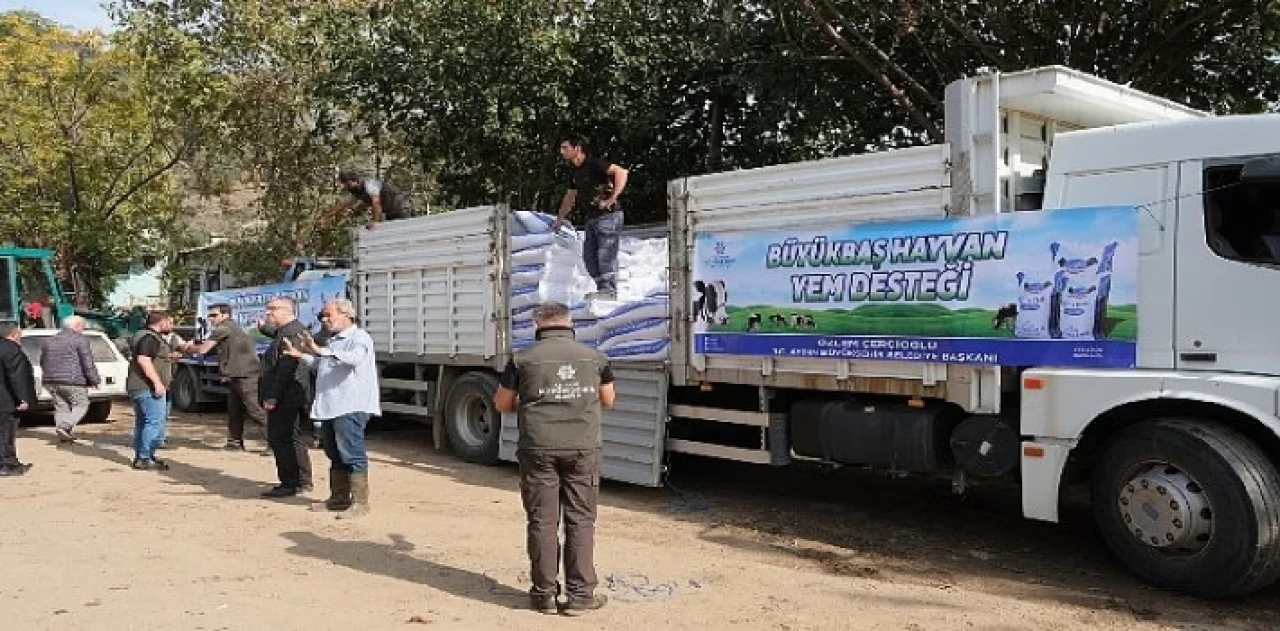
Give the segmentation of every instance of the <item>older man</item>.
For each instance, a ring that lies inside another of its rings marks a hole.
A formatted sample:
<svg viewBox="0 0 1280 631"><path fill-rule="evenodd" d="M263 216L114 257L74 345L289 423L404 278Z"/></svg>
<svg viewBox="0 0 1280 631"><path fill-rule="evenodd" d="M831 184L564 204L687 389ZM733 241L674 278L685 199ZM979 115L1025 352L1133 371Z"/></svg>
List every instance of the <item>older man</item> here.
<svg viewBox="0 0 1280 631"><path fill-rule="evenodd" d="M356 309L349 300L339 299L326 304L320 316L329 335L325 346L321 347L309 336L304 336L302 347L296 348L286 340L286 353L316 370L316 391L310 417L320 421L323 446L330 461L330 498L311 507L318 511L339 511L338 519L354 518L367 514L369 509L368 462L365 447L365 429L371 417L381 415L377 370L372 338L356 325Z"/></svg>
<svg viewBox="0 0 1280 631"><path fill-rule="evenodd" d="M18 460L16 448L16 439L19 423L19 413L29 410L37 401L33 368L20 343L22 332L18 323L11 321L0 321L0 477L21 476L31 467Z"/></svg>
<svg viewBox="0 0 1280 631"><path fill-rule="evenodd" d="M258 391L262 407L268 414L268 439L276 464L279 484L261 495L265 497L278 498L291 497L312 489L312 479L309 446L302 436L302 421L304 410L310 399L311 380L309 368L295 357L285 352L287 348L300 349L309 337L306 326L297 319L297 303L289 298L281 297L269 301L266 308L266 326L274 332L274 339L263 357Z"/></svg>
<svg viewBox="0 0 1280 631"><path fill-rule="evenodd" d="M49 392L54 404L55 430L60 442L74 442L73 430L85 416L90 406L89 389L97 387L101 381L92 352L89 339L83 334L86 324L82 317L75 315L64 318L60 332L46 340L42 348L40 360L43 387Z"/></svg>
<svg viewBox="0 0 1280 631"><path fill-rule="evenodd" d="M597 581L593 558L602 447L602 407L612 407L615 399L614 380L607 358L601 352L575 341L569 309L560 303L544 303L533 312L537 341L509 362L493 400L497 411L518 413L518 451L522 501L527 514L527 549L531 564L531 600L533 609L550 614L558 613L557 593L561 551L558 532L562 513L565 524L564 569L568 599L562 608L566 615L580 615L604 607L607 597L595 593Z"/></svg>

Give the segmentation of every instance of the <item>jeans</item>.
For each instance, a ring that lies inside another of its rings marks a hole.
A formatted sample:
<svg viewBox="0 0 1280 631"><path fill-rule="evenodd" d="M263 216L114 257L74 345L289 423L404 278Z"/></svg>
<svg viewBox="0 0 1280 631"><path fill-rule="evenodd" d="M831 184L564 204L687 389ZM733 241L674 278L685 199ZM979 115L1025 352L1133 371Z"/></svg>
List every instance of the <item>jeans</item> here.
<svg viewBox="0 0 1280 631"><path fill-rule="evenodd" d="M624 213L619 207L614 210L604 213L590 220L585 227L585 239L583 247L583 256L585 267L596 283L598 292L614 293L617 289L618 255L619 251L620 233L624 223Z"/></svg>
<svg viewBox="0 0 1280 631"><path fill-rule="evenodd" d="M312 472L309 454L309 443L303 439L301 424L305 416L301 407L281 406L268 412L268 440L275 460L279 482L282 487L300 488L312 485Z"/></svg>
<svg viewBox="0 0 1280 631"><path fill-rule="evenodd" d="M563 553L566 591L570 597L587 599L592 596L598 583L593 557L595 525L600 484L601 450L521 450L516 453L519 464L521 497L527 516L527 551L530 559L532 587L530 593L534 596L557 596L559 565L561 550L558 534L560 518L563 513L565 538Z"/></svg>
<svg viewBox="0 0 1280 631"><path fill-rule="evenodd" d="M365 445L365 429L370 418L369 413L357 412L321 421L321 434L324 450L331 462L331 470L344 470L351 473L363 473L368 471L368 462Z"/></svg>
<svg viewBox="0 0 1280 631"><path fill-rule="evenodd" d="M156 398L150 390L135 390L128 393L134 405L135 415L134 447L136 460L149 461L154 459L155 451L165 436L169 406L167 398Z"/></svg>

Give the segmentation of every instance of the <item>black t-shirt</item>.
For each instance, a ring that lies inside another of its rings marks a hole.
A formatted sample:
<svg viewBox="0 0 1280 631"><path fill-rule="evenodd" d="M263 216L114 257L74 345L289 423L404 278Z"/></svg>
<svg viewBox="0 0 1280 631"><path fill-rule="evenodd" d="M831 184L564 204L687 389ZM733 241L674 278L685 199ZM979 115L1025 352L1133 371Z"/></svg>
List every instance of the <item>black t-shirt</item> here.
<svg viewBox="0 0 1280 631"><path fill-rule="evenodd" d="M611 193L611 180L608 174L610 163L600 158L593 156L588 156L581 165L573 168L569 187L576 191L575 209L590 212L599 212L596 200L607 198Z"/></svg>

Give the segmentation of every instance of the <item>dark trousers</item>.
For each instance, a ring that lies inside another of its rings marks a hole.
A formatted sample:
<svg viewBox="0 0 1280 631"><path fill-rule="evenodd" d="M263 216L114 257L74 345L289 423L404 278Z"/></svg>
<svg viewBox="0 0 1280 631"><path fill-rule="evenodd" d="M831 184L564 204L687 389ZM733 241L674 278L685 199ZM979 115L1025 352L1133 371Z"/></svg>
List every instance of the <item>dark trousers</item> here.
<svg viewBox="0 0 1280 631"><path fill-rule="evenodd" d="M283 486L298 488L312 484L312 474L308 442L303 438L302 427L305 416L301 407L290 407L282 406L268 412L268 440L272 450L276 465L279 482Z"/></svg>
<svg viewBox="0 0 1280 631"><path fill-rule="evenodd" d="M603 292L617 292L618 259L620 235L624 222L624 213L619 207L614 210L600 215L590 220L585 227L585 240L583 246L583 259L588 272L596 282L598 291Z"/></svg>
<svg viewBox="0 0 1280 631"><path fill-rule="evenodd" d="M532 596L557 595L561 550L558 532L562 513L565 525L565 542L563 553L566 593L573 598L591 598L598 583L594 565L594 537L599 491L601 450L560 450L548 451L522 450L517 453L521 478L521 496L527 516L527 549L531 564Z"/></svg>
<svg viewBox="0 0 1280 631"><path fill-rule="evenodd" d="M16 438L19 427L19 415L14 412L0 412L0 467L15 466L21 464L17 457L16 444Z"/></svg>
<svg viewBox="0 0 1280 631"><path fill-rule="evenodd" d="M227 399L228 411L228 439L243 442L246 418L250 420L261 428L265 434L267 430L267 414L260 405L258 395L258 376L250 377L233 377L228 379L228 395Z"/></svg>

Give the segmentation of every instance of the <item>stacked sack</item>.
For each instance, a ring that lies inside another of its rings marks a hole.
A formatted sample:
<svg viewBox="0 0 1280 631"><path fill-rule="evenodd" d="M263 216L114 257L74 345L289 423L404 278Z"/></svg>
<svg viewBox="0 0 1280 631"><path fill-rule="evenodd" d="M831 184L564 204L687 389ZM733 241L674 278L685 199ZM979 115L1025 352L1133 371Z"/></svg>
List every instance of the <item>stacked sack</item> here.
<svg viewBox="0 0 1280 631"><path fill-rule="evenodd" d="M546 214L524 211L513 211L511 227L511 270L510 274L513 348L520 351L533 343L535 330L531 312L541 302L554 301L569 305L574 321L576 339L597 348L616 361L662 361L667 359L669 350L668 252L666 239L622 239L620 244L618 290L615 300L587 299L597 289L582 261L583 236L566 227L553 234L551 230L555 218Z"/></svg>

